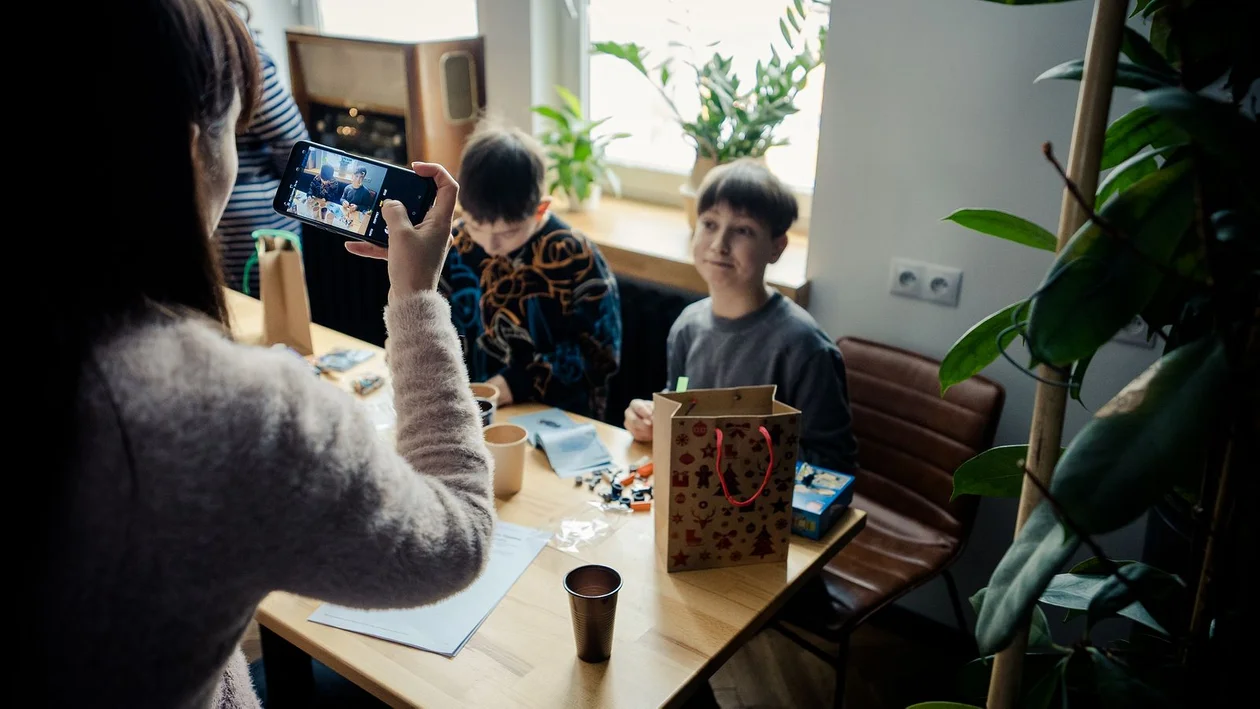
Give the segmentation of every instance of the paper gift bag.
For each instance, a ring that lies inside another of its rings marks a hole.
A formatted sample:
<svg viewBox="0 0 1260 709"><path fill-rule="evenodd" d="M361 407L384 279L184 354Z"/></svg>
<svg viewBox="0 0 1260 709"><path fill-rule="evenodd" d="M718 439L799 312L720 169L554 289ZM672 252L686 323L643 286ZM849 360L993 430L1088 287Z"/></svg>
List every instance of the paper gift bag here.
<svg viewBox="0 0 1260 709"><path fill-rule="evenodd" d="M655 468L654 505L656 546L669 572L785 560L788 551L800 421L800 411L774 400L775 386L742 387L655 394L653 459Z"/></svg>
<svg viewBox="0 0 1260 709"><path fill-rule="evenodd" d="M296 235L284 231L267 229L253 232L257 251L261 300L263 308L263 335L264 345L285 344L304 355L313 354L310 310L301 256Z"/></svg>

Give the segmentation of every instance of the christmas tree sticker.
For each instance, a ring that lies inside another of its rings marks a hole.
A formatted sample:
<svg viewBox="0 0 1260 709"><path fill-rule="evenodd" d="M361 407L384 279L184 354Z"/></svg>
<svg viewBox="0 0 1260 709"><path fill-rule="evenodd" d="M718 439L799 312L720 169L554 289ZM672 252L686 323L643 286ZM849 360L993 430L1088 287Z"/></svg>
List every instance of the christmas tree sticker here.
<svg viewBox="0 0 1260 709"><path fill-rule="evenodd" d="M728 463L726 470L722 475L726 483L726 491L732 497L738 499L741 495L740 484L732 464ZM715 487L714 497L722 497L726 494L723 491L723 486L720 484Z"/></svg>
<svg viewBox="0 0 1260 709"><path fill-rule="evenodd" d="M767 555L775 553L771 536L766 527L763 525L760 532L755 539L751 555L762 558Z"/></svg>

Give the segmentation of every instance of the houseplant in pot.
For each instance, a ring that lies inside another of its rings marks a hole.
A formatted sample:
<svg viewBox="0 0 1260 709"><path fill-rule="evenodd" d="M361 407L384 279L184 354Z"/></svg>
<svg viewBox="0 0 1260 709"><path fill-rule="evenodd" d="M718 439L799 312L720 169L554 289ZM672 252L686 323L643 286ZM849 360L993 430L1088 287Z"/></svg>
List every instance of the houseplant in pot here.
<svg viewBox="0 0 1260 709"><path fill-rule="evenodd" d="M745 84L733 70L733 58L717 52L702 62L672 56L649 68L647 50L636 43L597 42L591 52L615 57L629 64L651 82L668 106L684 135L696 148L696 160L689 183L694 190L711 167L743 157L762 158L770 148L788 142L775 133L787 116L797 112L796 97L805 86L810 73L822 63L826 37L826 24L819 28L817 42L801 41L806 13L803 0L796 0L786 11L779 24L784 39L796 55L784 59L772 45L769 58L757 61L752 82ZM700 102L698 114L690 118L683 115L673 97L678 85L676 62L690 68Z"/></svg>
<svg viewBox="0 0 1260 709"><path fill-rule="evenodd" d="M1097 0L1085 57L1050 68L1038 79L1082 81L1072 148L1065 170L1048 143L1043 154L1065 184L1058 235L1021 217L992 209L960 209L946 219L980 233L1056 253L1045 277L1022 298L964 332L941 362L942 391L1003 357L1038 381L1029 444L996 447L964 463L954 475L954 493L1021 498L1015 539L975 599L978 685L966 698L990 708L1225 706L1250 689L1248 651L1257 612L1252 593L1257 519L1250 509L1258 491L1260 398L1260 185L1254 167L1260 160L1253 87L1260 73L1248 32L1260 19L1257 4L1183 0L1135 0L1132 12L1149 20L1149 36L1125 25L1127 3ZM1139 317L1164 347L1157 363L1121 388L1061 450L1063 407L1089 389L1088 367L1097 352L1133 317ZM1176 500L1188 542L1172 559L1176 572L1108 555L1104 537L1149 513L1164 514ZM1069 646L1053 643L1045 607L1084 617L1084 633ZM1098 624L1120 617L1134 624L1128 637L1106 643L1092 633ZM1113 86L1137 90L1134 102L1115 102L1125 113L1104 126ZM1022 337L1036 367L1027 367L1005 350ZM1077 549L1087 550L1093 557L1068 567Z"/></svg>
<svg viewBox="0 0 1260 709"><path fill-rule="evenodd" d="M606 146L612 141L626 137L627 133L616 133L593 137L591 132L608 119L593 121L586 119L576 96L563 87L557 85L556 90L562 102L556 107L542 105L532 107L532 111L550 120L553 126L540 136L549 161L548 172L548 194L563 193L570 211L583 212L597 207L603 183L607 183L616 195L621 193L618 178L608 167L605 161Z"/></svg>

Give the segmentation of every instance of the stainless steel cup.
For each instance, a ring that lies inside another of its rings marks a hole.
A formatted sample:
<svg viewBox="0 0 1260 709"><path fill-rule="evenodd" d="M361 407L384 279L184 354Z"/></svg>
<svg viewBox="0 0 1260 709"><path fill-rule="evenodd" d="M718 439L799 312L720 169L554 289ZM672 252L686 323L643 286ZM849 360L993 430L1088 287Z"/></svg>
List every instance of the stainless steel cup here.
<svg viewBox="0 0 1260 709"><path fill-rule="evenodd" d="M617 597L622 581L617 571L603 565L586 565L573 570L565 576L564 585L569 595L577 654L582 661L594 663L606 661L611 656Z"/></svg>

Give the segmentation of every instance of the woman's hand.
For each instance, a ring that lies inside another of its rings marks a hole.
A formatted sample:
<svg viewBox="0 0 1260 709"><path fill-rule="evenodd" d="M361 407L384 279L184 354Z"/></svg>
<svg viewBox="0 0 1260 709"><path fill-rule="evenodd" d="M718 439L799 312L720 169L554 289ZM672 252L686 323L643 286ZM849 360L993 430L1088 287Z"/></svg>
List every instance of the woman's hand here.
<svg viewBox="0 0 1260 709"><path fill-rule="evenodd" d="M654 404L650 400L634 399L630 404L625 413L624 428L631 433L635 441L648 442L653 441L653 422Z"/></svg>
<svg viewBox="0 0 1260 709"><path fill-rule="evenodd" d="M418 225L412 225L405 207L396 200L385 200L380 209L388 228L388 249L364 242L352 241L346 243L346 249L354 254L370 258L387 259L391 298L403 298L418 292L436 290L451 240L452 218L458 192L458 184L441 165L417 162L412 164L413 170L420 176L433 178L438 186L434 204Z"/></svg>

